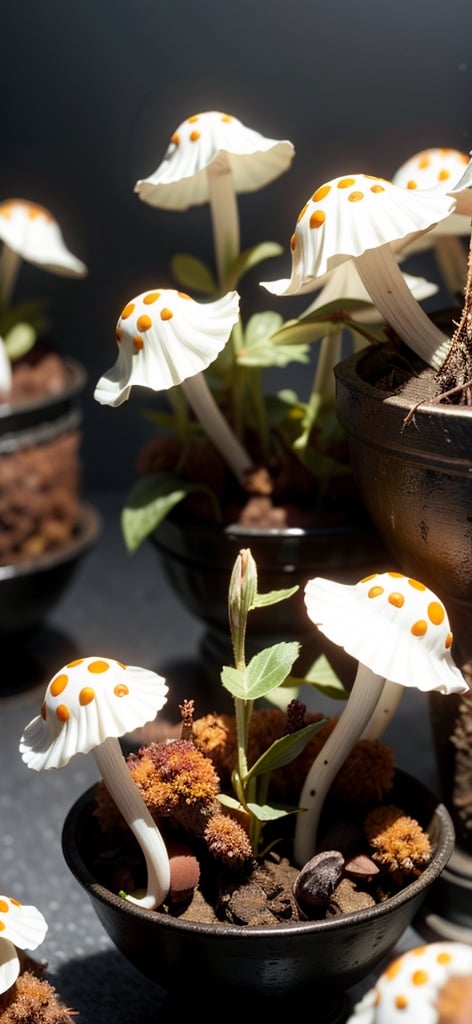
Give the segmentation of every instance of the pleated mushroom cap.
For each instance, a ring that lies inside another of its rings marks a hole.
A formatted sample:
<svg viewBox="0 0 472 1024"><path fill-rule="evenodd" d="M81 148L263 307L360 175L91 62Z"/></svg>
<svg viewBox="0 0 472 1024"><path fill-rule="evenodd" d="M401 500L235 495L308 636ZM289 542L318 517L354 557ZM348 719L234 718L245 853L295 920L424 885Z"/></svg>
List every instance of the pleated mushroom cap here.
<svg viewBox="0 0 472 1024"><path fill-rule="evenodd" d="M444 218L455 208L455 200L443 193L411 192L384 179L364 174L352 174L336 178L317 188L300 212L291 241L292 264L290 278L271 282L260 282L264 288L275 295L289 295L309 292L319 287L319 279L347 259L355 259L365 252L386 245L403 244L418 233L427 230Z"/></svg>
<svg viewBox="0 0 472 1024"><path fill-rule="evenodd" d="M69 251L65 244L59 225L53 216L46 208L30 201L21 199L11 199L0 203L0 240L25 261L62 276L84 277L87 273L87 267Z"/></svg>
<svg viewBox="0 0 472 1024"><path fill-rule="evenodd" d="M160 289L143 293L127 303L117 322L116 333L119 354L116 363L97 383L94 396L99 403L118 406L128 398L132 386L139 385L148 387L156 391L165 390L205 370L224 347L238 318L239 312L239 295L234 291L213 302L199 303L183 293L172 289Z"/></svg>
<svg viewBox="0 0 472 1024"><path fill-rule="evenodd" d="M237 118L219 111L210 111L191 116L181 123L172 135L163 161L149 177L136 181L135 190L141 199L151 205L169 210L185 210L192 206L203 204L209 200L208 169L217 170L220 165L224 168L230 167L235 192L251 192L263 187L286 171L293 160L294 148L290 141L267 138L258 132L247 127Z"/></svg>
<svg viewBox="0 0 472 1024"><path fill-rule="evenodd" d="M324 635L377 675L406 687L413 687L424 692L436 690L442 693L461 693L468 689L465 679L452 658L452 634L446 610L439 598L421 582L396 572L386 572L370 576L353 585L341 584L322 578L315 578L307 582L305 590L305 603L308 616Z"/></svg>
<svg viewBox="0 0 472 1024"><path fill-rule="evenodd" d="M35 950L43 940L47 932L47 923L44 917L36 907L31 905L23 905L13 898L0 894L0 994L9 990L16 980L20 971L20 964L16 949L27 950Z"/></svg>
<svg viewBox="0 0 472 1024"><path fill-rule="evenodd" d="M52 678L47 687L40 714L26 727L20 742L20 753L27 766L35 770L58 768L65 766L77 753L85 754L99 746L108 738L117 738L153 720L166 701L168 688L164 679L153 671L138 667L125 665L112 659L101 657L85 657L67 664Z"/></svg>

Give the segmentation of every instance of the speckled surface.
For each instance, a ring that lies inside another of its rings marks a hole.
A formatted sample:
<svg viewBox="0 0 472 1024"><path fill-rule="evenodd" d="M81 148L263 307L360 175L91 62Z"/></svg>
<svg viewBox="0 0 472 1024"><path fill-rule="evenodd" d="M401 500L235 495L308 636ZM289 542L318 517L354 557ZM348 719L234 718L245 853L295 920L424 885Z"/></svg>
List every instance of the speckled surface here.
<svg viewBox="0 0 472 1024"><path fill-rule="evenodd" d="M79 1011L78 1024L152 1024L180 1024L181 1014L172 999L136 971L112 945L86 897L65 866L61 850L60 835L65 814L78 795L96 780L97 774L94 759L79 755L63 770L37 773L27 769L18 755L18 742L24 726L38 713L43 689L52 674L74 655L104 655L154 669L167 676L170 683L169 714L175 721L179 702L195 693L196 665L202 632L199 623L183 610L165 582L156 555L145 546L132 557L125 551L119 528L120 495L91 496L103 516L103 533L98 543L81 564L69 588L44 626L31 637L5 646L0 686L0 891L23 902L36 904L48 920L48 935L34 955L48 962L48 976L67 1005ZM416 775L432 788L436 788L426 697L412 692L406 694L385 738L394 746L398 766ZM216 677L214 684L199 682L200 714L216 706L220 692ZM423 940L410 928L400 943L401 950ZM316 700L316 707L327 713L336 714L340 706Z"/></svg>

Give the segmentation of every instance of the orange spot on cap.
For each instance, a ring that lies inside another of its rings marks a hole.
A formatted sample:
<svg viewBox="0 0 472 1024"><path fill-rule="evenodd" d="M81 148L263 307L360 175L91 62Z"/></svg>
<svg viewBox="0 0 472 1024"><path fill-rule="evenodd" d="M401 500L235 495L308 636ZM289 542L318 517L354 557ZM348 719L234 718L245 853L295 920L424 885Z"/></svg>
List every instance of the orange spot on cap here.
<svg viewBox="0 0 472 1024"><path fill-rule="evenodd" d="M117 327L115 330L115 337L117 341L117 342L121 342L122 335L122 331L121 328Z"/></svg>
<svg viewBox="0 0 472 1024"><path fill-rule="evenodd" d="M453 642L453 633L449 632L446 638L445 642L445 646L448 651L451 647Z"/></svg>
<svg viewBox="0 0 472 1024"><path fill-rule="evenodd" d="M371 186L370 191L373 193L381 193L385 191L385 187L379 184L375 185Z"/></svg>
<svg viewBox="0 0 472 1024"><path fill-rule="evenodd" d="M82 706L86 706L92 702L95 698L95 690L91 687L85 687L80 690L79 696L79 704Z"/></svg>
<svg viewBox="0 0 472 1024"><path fill-rule="evenodd" d="M421 637L425 635L427 631L428 626L426 620L419 620L415 622L411 628L411 634L417 637Z"/></svg>
<svg viewBox="0 0 472 1024"><path fill-rule="evenodd" d="M3 931L6 927L5 923L2 921L0 921L0 931Z"/></svg>
<svg viewBox="0 0 472 1024"><path fill-rule="evenodd" d="M152 304L160 298L160 291L153 291L155 292L150 292L146 294L143 298L143 303L147 305Z"/></svg>
<svg viewBox="0 0 472 1024"><path fill-rule="evenodd" d="M293 233L290 240L290 248L293 252L295 250L296 244L297 238L296 240L296 235L297 234Z"/></svg>
<svg viewBox="0 0 472 1024"><path fill-rule="evenodd" d="M337 189L342 189L350 187L355 184L355 178L351 177L347 177L339 180L337 184Z"/></svg>
<svg viewBox="0 0 472 1024"><path fill-rule="evenodd" d="M9 911L10 907L9 908L9 903L2 899L0 899L0 911L1 913L5 913Z"/></svg>
<svg viewBox="0 0 472 1024"><path fill-rule="evenodd" d="M398 578L405 579L404 574L394 571L389 571L388 574L391 578Z"/></svg>
<svg viewBox="0 0 472 1024"><path fill-rule="evenodd" d="M110 665L108 661L97 659L89 664L87 667L88 671L92 673L102 673L107 671L110 669Z"/></svg>
<svg viewBox="0 0 472 1024"><path fill-rule="evenodd" d="M307 209L308 205L309 204L305 204L303 208L300 211L297 218L297 223L299 223L303 217Z"/></svg>
<svg viewBox="0 0 472 1024"><path fill-rule="evenodd" d="M373 587L368 591L368 595L366 595L370 598L375 598L382 595L384 593L384 589L383 587L378 585L378 586Z"/></svg>
<svg viewBox="0 0 472 1024"><path fill-rule="evenodd" d="M444 964L448 964L452 961L452 957L450 953L446 951L441 951L443 952L438 953L436 959L438 963Z"/></svg>
<svg viewBox="0 0 472 1024"><path fill-rule="evenodd" d="M66 667L69 668L75 667L83 663L84 659L85 658L78 658L68 663Z"/></svg>
<svg viewBox="0 0 472 1024"><path fill-rule="evenodd" d="M445 618L445 610L441 603L435 601L431 601L428 606L428 617L433 625L441 625Z"/></svg>
<svg viewBox="0 0 472 1024"><path fill-rule="evenodd" d="M430 158L429 154L425 153L423 153L418 161L418 167L421 169L425 169L429 167L430 163Z"/></svg>
<svg viewBox="0 0 472 1024"><path fill-rule="evenodd" d="M227 114L222 114L221 118L222 122L228 123L232 122L233 119L232 116L231 116Z"/></svg>
<svg viewBox="0 0 472 1024"><path fill-rule="evenodd" d="M408 1005L408 1001L405 995L400 994L395 997L395 1006L399 1009L406 1009Z"/></svg>
<svg viewBox="0 0 472 1024"><path fill-rule="evenodd" d="M173 312L169 308L165 307L161 309L160 314L161 320L166 321L172 319L173 315Z"/></svg>
<svg viewBox="0 0 472 1024"><path fill-rule="evenodd" d="M373 579L377 578L378 574L379 573L372 573L362 579L361 579L360 583L364 583L368 582Z"/></svg>
<svg viewBox="0 0 472 1024"><path fill-rule="evenodd" d="M60 695L64 690L68 684L69 678L65 673L62 673L53 680L50 685L50 692L52 696L56 697Z"/></svg>
<svg viewBox="0 0 472 1024"><path fill-rule="evenodd" d="M193 115L188 118L188 123L193 124L191 123L196 123L199 119L199 115Z"/></svg>
<svg viewBox="0 0 472 1024"><path fill-rule="evenodd" d="M133 342L135 352L137 352L141 351L144 347L144 343L142 338L138 335L134 337Z"/></svg>
<svg viewBox="0 0 472 1024"><path fill-rule="evenodd" d="M429 976L427 972L423 970L416 970L413 974L411 978L412 982L415 986L420 986L426 984L429 980Z"/></svg>
<svg viewBox="0 0 472 1024"><path fill-rule="evenodd" d="M446 169L441 169L438 174L438 181L444 181L449 179L451 175L450 176L450 171Z"/></svg>
<svg viewBox="0 0 472 1024"><path fill-rule="evenodd" d="M126 319L130 317L133 312L135 308L135 304L131 302L127 304L124 308L121 313L121 319Z"/></svg>
<svg viewBox="0 0 472 1024"><path fill-rule="evenodd" d="M316 210L311 214L309 224L310 222L310 227L315 229L322 226L326 219L326 214L321 210Z"/></svg>
<svg viewBox="0 0 472 1024"><path fill-rule="evenodd" d="M405 601L404 595L399 592L391 592L388 597L388 602L395 607L400 608L404 605Z"/></svg>
<svg viewBox="0 0 472 1024"><path fill-rule="evenodd" d="M10 897L10 902L16 906L16 907L20 907L22 906L21 902L17 900L13 897Z"/></svg>
<svg viewBox="0 0 472 1024"><path fill-rule="evenodd" d="M408 578L408 582L410 586L417 590L424 591L426 590L426 586L424 584L417 580L412 578Z"/></svg>
<svg viewBox="0 0 472 1024"><path fill-rule="evenodd" d="M189 139L190 137L190 141L195 142L199 140L201 136L200 132L196 130L193 130L190 134Z"/></svg>
<svg viewBox="0 0 472 1024"><path fill-rule="evenodd" d="M140 331L144 332L148 330L152 327L152 320L149 316L145 315L140 315L137 320L137 326Z"/></svg>
<svg viewBox="0 0 472 1024"><path fill-rule="evenodd" d="M412 190L414 190L418 188L416 180L410 179L407 183L407 189Z"/></svg>
<svg viewBox="0 0 472 1024"><path fill-rule="evenodd" d="M117 697L121 697L125 696L129 694L129 690L127 686L123 683L121 683L114 687L114 692Z"/></svg>
<svg viewBox="0 0 472 1024"><path fill-rule="evenodd" d="M393 979L397 976L401 969L402 961L402 957L397 957L386 969L385 974L388 979Z"/></svg>
<svg viewBox="0 0 472 1024"><path fill-rule="evenodd" d="M191 296L184 292L180 291L178 293L179 297L185 300L193 301Z"/></svg>
<svg viewBox="0 0 472 1024"><path fill-rule="evenodd" d="M179 145L180 140L180 136L176 131L170 138L170 142L176 145Z"/></svg>
<svg viewBox="0 0 472 1024"><path fill-rule="evenodd" d="M315 191L311 199L315 202L321 201L323 199L329 194L331 190L331 186L327 184L324 184Z"/></svg>
<svg viewBox="0 0 472 1024"><path fill-rule="evenodd" d="M360 191L355 191L351 193L350 193L347 199L351 202L357 202L361 200L365 197L364 193Z"/></svg>
<svg viewBox="0 0 472 1024"><path fill-rule="evenodd" d="M65 723L70 717L70 713L69 709L66 705L62 704L57 706L56 713L56 717L60 722Z"/></svg>

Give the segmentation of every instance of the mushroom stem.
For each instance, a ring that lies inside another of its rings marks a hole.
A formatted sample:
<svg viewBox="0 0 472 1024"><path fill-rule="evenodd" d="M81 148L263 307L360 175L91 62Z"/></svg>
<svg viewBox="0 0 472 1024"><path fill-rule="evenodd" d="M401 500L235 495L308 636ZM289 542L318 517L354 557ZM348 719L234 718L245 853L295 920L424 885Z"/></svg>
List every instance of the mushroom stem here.
<svg viewBox="0 0 472 1024"><path fill-rule="evenodd" d="M335 386L334 367L341 359L342 351L343 331L340 329L335 332L321 339L318 352L318 357L312 391L321 394L326 398L335 398Z"/></svg>
<svg viewBox="0 0 472 1024"><path fill-rule="evenodd" d="M158 828L131 777L117 739L109 737L98 747L93 750L98 769L109 792L137 840L145 858L148 876L146 896L140 899L128 896L129 901L147 909L153 909L160 906L167 896L170 885L170 868L167 850Z"/></svg>
<svg viewBox="0 0 472 1024"><path fill-rule="evenodd" d="M464 290L464 284L467 274L467 253L461 240L457 236L449 235L438 235L434 245L434 252L436 261L447 288L454 301L462 302Z"/></svg>
<svg viewBox="0 0 472 1024"><path fill-rule="evenodd" d="M3 338L0 337L0 392L4 393L10 391L12 380L12 371L11 364Z"/></svg>
<svg viewBox="0 0 472 1024"><path fill-rule="evenodd" d="M300 795L299 806L302 810L297 814L295 827L294 846L294 857L297 864L302 867L316 852L318 825L325 798L334 778L354 746L362 734L376 708L384 686L384 677L377 675L360 662L353 685L344 710L338 722L309 769Z"/></svg>
<svg viewBox="0 0 472 1024"><path fill-rule="evenodd" d="M395 713L401 701L404 691L404 687L394 681L386 679L384 685L380 698L368 724L362 734L362 739L366 739L372 741L378 739L384 732Z"/></svg>
<svg viewBox="0 0 472 1024"><path fill-rule="evenodd" d="M189 402L206 433L225 460L242 486L244 486L247 471L252 468L253 464L251 459L230 428L214 400L203 373L199 373L190 378L185 379L181 385Z"/></svg>
<svg viewBox="0 0 472 1024"><path fill-rule="evenodd" d="M21 262L21 257L8 246L4 243L0 258L0 283L1 299L4 306L8 306L10 302L14 289Z"/></svg>
<svg viewBox="0 0 472 1024"><path fill-rule="evenodd" d="M240 238L238 206L229 160L224 156L208 168L209 201L210 205L217 276L221 291L225 290L225 276L227 268L239 254Z"/></svg>
<svg viewBox="0 0 472 1024"><path fill-rule="evenodd" d="M450 347L451 341L431 321L412 294L398 265L390 245L386 244L374 249L367 250L355 259L356 265L359 275L373 302L384 318L398 334L402 340L428 364L435 369L439 369Z"/></svg>

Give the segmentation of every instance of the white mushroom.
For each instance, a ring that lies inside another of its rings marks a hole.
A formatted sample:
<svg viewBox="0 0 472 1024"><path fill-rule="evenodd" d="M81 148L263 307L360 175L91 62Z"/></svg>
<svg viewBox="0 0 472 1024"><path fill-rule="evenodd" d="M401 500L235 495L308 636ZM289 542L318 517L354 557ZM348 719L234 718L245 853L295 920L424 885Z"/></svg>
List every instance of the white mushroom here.
<svg viewBox="0 0 472 1024"><path fill-rule="evenodd" d="M452 296L462 295L467 267L467 251L459 236L470 236L470 215L453 212L450 216L441 221L426 234L414 240L401 252L401 258L429 249L433 249L436 260L444 280ZM455 149L444 147L433 147L419 152L407 159L396 171L392 178L393 183L410 190L432 189L454 195L454 189L464 172L469 159L467 154Z"/></svg>
<svg viewBox="0 0 472 1024"><path fill-rule="evenodd" d="M0 393L8 393L11 387L12 379L12 372L11 363L4 340L0 336Z"/></svg>
<svg viewBox="0 0 472 1024"><path fill-rule="evenodd" d="M27 726L20 742L20 753L26 765L36 771L64 767L75 754L93 752L99 770L106 786L142 849L148 872L146 896L141 899L127 898L139 905L151 909L162 904L169 890L170 874L168 854L161 835L129 773L118 738L153 720L166 701L168 688L163 678L156 673L139 667L127 666L115 660L102 657L85 657L69 663L54 676L47 687L40 714Z"/></svg>
<svg viewBox="0 0 472 1024"><path fill-rule="evenodd" d="M66 248L59 225L50 212L42 206L27 200L13 199L0 202L0 240L4 243L0 262L0 277L2 300L6 304L10 301L21 260L37 265L48 271L65 276L83 277L87 272L87 267Z"/></svg>
<svg viewBox="0 0 472 1024"><path fill-rule="evenodd" d="M211 111L191 116L181 123L171 137L164 160L150 176L137 182L134 189L142 200L154 206L172 210L183 210L209 202L211 213L218 280L223 285L225 269L239 253L239 222L236 198L237 193L255 191L275 179L287 170L294 156L294 148L291 142L271 139L246 126L235 117L219 111Z"/></svg>
<svg viewBox="0 0 472 1024"><path fill-rule="evenodd" d="M445 941L432 943L411 949L394 959L384 970L373 987L366 993L356 1005L346 1024L438 1024L455 1021L464 1023L471 1019L472 1005L472 946L461 942Z"/></svg>
<svg viewBox="0 0 472 1024"><path fill-rule="evenodd" d="M183 293L168 288L143 293L127 303L117 322L116 335L119 353L115 364L98 382L93 396L101 404L118 406L128 399L132 386L139 385L159 391L181 384L188 400L204 429L240 481L244 482L245 473L252 465L251 460L233 433L218 407L208 387L203 372L213 361L225 345L239 314L239 295L234 291L211 303L199 303Z"/></svg>
<svg viewBox="0 0 472 1024"><path fill-rule="evenodd" d="M402 339L426 362L438 369L450 347L450 340L434 325L414 298L404 279L395 256L396 250L420 232L426 231L450 214L455 208L456 200L442 193L430 192L411 192L380 178L363 174L353 174L336 178L316 189L301 211L291 240L292 266L290 279L260 283L269 291L278 295L302 294L317 289L320 278L347 259L354 260L357 271L373 303Z"/></svg>
<svg viewBox="0 0 472 1024"><path fill-rule="evenodd" d="M35 950L43 940L48 928L46 920L40 911L34 906L21 904L16 899L0 894L0 994L8 991L15 982L20 972L20 960L16 949L27 950Z"/></svg>
<svg viewBox="0 0 472 1024"><path fill-rule="evenodd" d="M298 814L295 829L295 859L303 865L315 853L319 820L324 800L332 781L356 742L363 734L382 696L386 679L401 696L403 687L414 687L423 692L460 693L469 689L451 654L452 635L446 609L437 596L422 583L394 571L380 574L375 573L353 585L340 584L327 579L317 578L308 581L305 590L305 602L308 616L327 638L358 660L358 668L352 689L341 717L307 774L299 802L305 813Z"/></svg>

